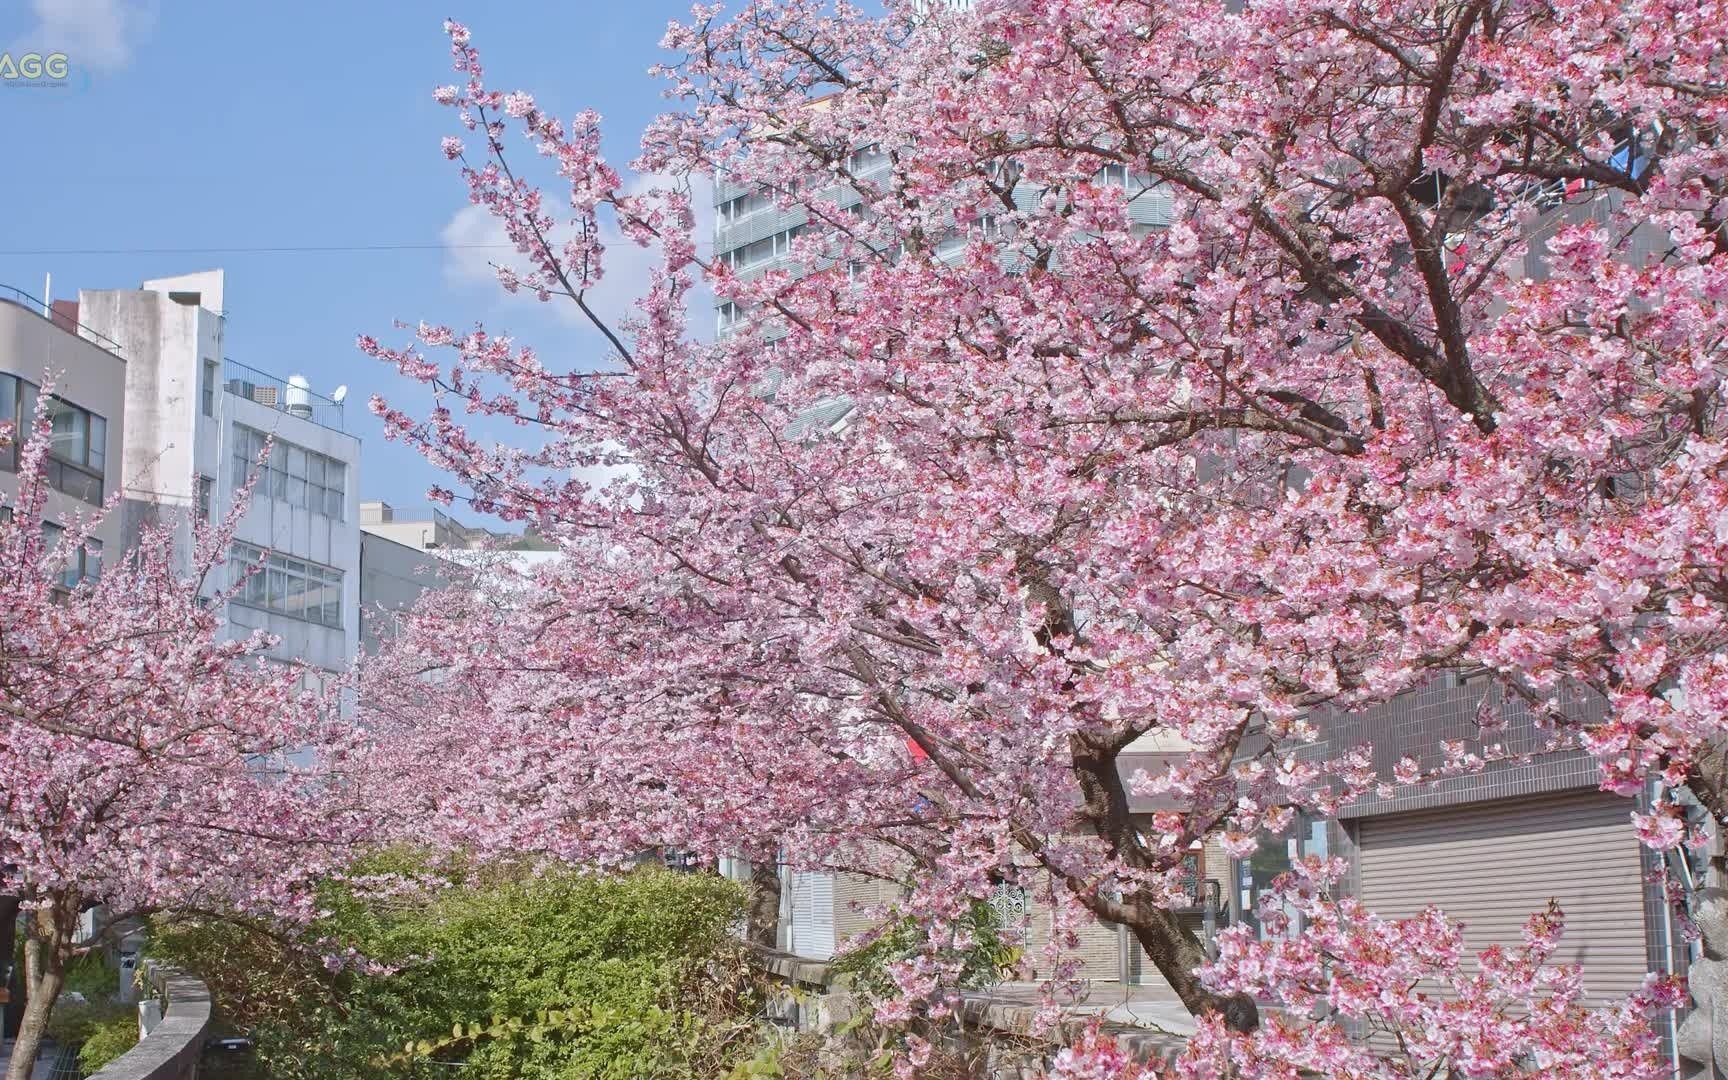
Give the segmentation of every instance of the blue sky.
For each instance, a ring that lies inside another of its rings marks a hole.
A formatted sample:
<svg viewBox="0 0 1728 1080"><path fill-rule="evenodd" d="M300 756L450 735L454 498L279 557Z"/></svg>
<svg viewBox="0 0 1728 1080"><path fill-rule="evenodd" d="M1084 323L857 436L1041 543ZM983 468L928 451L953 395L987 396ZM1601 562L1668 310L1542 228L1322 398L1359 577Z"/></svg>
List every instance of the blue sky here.
<svg viewBox="0 0 1728 1080"><path fill-rule="evenodd" d="M67 52L83 74L72 90L0 88L0 206L0 282L39 296L50 272L56 298L71 298L79 288L128 288L147 278L220 266L226 270L227 355L281 376L300 371L322 392L348 384L347 428L364 439L361 496L416 505L438 472L399 443L386 443L364 403L375 391L418 408L425 393L352 348L357 332L400 341L393 319L508 328L551 359L566 351L573 367L592 361L597 339L544 306L504 296L487 277L483 260L509 253L439 246L491 238L470 215L461 178L437 149L441 135L456 133L455 114L431 101L432 87L454 80L440 23L447 13L471 25L494 87L526 89L562 115L593 106L606 118L608 156L620 166L634 155L638 131L666 104L646 67L662 58L656 44L668 21L688 13L688 0L596 0L436 7L404 0L314 0L281 6L195 0L0 0L0 50L45 46ZM160 249L426 245L421 251L154 253ZM625 269L600 303L617 310L641 276Z"/></svg>

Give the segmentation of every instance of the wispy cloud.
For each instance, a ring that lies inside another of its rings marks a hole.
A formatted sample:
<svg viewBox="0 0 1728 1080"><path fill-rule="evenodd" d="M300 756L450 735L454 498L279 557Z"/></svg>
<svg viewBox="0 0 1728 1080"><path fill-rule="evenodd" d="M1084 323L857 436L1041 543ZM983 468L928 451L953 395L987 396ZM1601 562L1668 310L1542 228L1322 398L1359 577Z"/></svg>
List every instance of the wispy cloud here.
<svg viewBox="0 0 1728 1080"><path fill-rule="evenodd" d="M498 288L496 266L503 265L524 273L528 262L512 249L502 224L483 207L471 205L456 211L441 231L446 277L452 284L466 286L481 284ZM602 227L605 272L600 282L590 290L586 300L599 317L614 328L636 313L635 303L646 294L661 257L656 250L642 248L621 235L610 222ZM713 210L709 189L704 185L694 192L698 251L705 255L711 248ZM557 317L567 324L598 334L574 304L556 297L550 302ZM709 294L700 289L689 299L692 327L702 332L711 322ZM631 184L632 193L666 184L664 177L644 176ZM538 302L526 289L516 296L528 304ZM552 243L560 245L565 237L555 232Z"/></svg>
<svg viewBox="0 0 1728 1080"><path fill-rule="evenodd" d="M80 67L108 71L122 69L131 62L136 47L151 34L156 21L158 6L153 0L32 0L31 7L36 22L12 45L15 51L52 51L66 53L72 63Z"/></svg>

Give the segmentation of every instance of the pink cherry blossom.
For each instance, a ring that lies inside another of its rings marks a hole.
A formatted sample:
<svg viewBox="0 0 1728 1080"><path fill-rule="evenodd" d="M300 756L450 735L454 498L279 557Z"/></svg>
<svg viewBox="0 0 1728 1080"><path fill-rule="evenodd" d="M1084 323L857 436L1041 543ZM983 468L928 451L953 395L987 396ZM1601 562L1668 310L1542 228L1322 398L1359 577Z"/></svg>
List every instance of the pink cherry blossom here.
<svg viewBox="0 0 1728 1080"><path fill-rule="evenodd" d="M1390 925L1349 907L1322 907L1283 952L1261 955L1242 940L1204 982L1201 943L1163 914L1183 852L1214 833L1237 855L1297 813L1329 816L1365 794L1478 772L1510 756L1496 710L1386 776L1367 748L1334 746L1330 721L1467 669L1538 718L1549 751L1582 745L1600 761L1605 789L1633 796L1653 777L1688 787L1720 822L1728 819L1728 780L1716 765L1728 704L1722 630L1728 566L1728 413L1721 400L1728 321L1728 153L1722 146L1725 3L1549 4L1017 0L963 11L907 2L879 16L809 0L745 0L731 18L708 6L666 31L668 111L645 132L635 169L671 180L635 185L601 155L598 117L554 115L490 84L466 29L449 26L459 90L440 95L475 148L459 166L471 198L498 218L524 258L502 284L570 305L600 329L604 349L569 359L492 330L434 325L361 349L429 388L431 402L374 401L385 427L453 475L435 494L531 526L565 558L517 576L506 604L484 585L429 597L378 669L377 724L401 733L393 792L464 845L607 862L653 844L895 878L931 939L1002 883L1050 889L1069 907L1127 926L1183 1001L1208 1019L1193 1053L1226 1055L1248 1075L1390 1075L1393 1067L1322 1020L1257 1024L1256 992L1426 1023L1421 1051L1483 1076L1517 1048L1565 1075L1643 1075L1642 1010L1587 1015L1531 943L1471 999L1485 1011L1533 1005L1526 984L1563 1003L1512 1029L1386 991L1386 964L1343 982L1317 960L1321 940L1400 946L1410 973L1468 981L1443 915ZM751 270L699 258L686 186L694 177L758 192L806 222L778 262ZM632 318L612 325L588 301L608 266L611 228L661 261ZM689 329L699 282L744 314L719 342ZM901 990L941 1002L952 974L935 945ZM1167 749L1158 768L1126 769L1123 753L1143 740ZM923 1015L904 997L877 1009L885 1022ZM1131 796L1157 801L1157 817L1131 816Z"/></svg>
<svg viewBox="0 0 1728 1080"><path fill-rule="evenodd" d="M99 575L65 587L66 562L119 503L118 495L97 513L68 522L55 543L45 537L50 435L44 413L20 449L17 498L0 527L0 611L5 611L0 663L0 800L7 810L0 834L0 896L16 897L28 915L28 937L40 957L7 1080L27 1076L49 1012L73 957L109 947L125 921L155 912L192 911L249 918L287 929L312 918L314 878L344 860L370 832L369 818L344 772L360 739L340 714L338 700L303 690L298 667L264 660L270 640L258 632L230 640L221 614L236 583L218 581L247 492L224 522L191 524L192 550L178 550L169 523L149 524L127 552L110 554ZM99 905L95 936L74 941L81 910Z"/></svg>

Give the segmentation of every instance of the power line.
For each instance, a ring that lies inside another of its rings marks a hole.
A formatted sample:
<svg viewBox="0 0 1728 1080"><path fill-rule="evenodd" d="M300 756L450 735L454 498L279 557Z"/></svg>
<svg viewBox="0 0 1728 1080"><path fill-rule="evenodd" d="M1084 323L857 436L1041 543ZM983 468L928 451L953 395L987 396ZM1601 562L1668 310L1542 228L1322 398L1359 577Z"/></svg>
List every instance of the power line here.
<svg viewBox="0 0 1728 1080"><path fill-rule="evenodd" d="M65 249L22 249L0 250L0 257L32 256L166 255L239 254L351 253L452 250L515 250L514 244L375 244L371 245L290 245L245 247L109 248Z"/></svg>

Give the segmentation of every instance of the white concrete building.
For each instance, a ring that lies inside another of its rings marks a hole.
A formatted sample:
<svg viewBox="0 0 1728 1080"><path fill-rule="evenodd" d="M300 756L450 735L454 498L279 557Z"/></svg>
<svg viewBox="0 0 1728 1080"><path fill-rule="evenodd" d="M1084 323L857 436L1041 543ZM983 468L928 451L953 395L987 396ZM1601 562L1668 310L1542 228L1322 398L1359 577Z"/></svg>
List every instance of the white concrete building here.
<svg viewBox="0 0 1728 1080"><path fill-rule="evenodd" d="M321 396L299 375L281 379L225 358L222 270L147 281L137 289L80 291L76 317L86 333L111 338L126 361L126 423L122 464L128 536L149 519L224 516L251 475L259 479L232 546L231 573L263 559L266 569L250 578L227 612L236 635L261 627L280 639L271 654L331 672L343 670L357 655L360 631L359 439L344 432L341 394ZM271 452L262 466L257 462L268 441Z"/></svg>
<svg viewBox="0 0 1728 1080"><path fill-rule="evenodd" d="M373 653L392 630L391 615L412 605L423 592L496 567L509 571L496 579L500 591L514 587L517 577L546 562L561 558L562 553L532 534L506 533L466 524L436 507L403 508L381 501L368 501L359 505L359 524L362 534L361 617L363 626L362 650Z"/></svg>
<svg viewBox="0 0 1728 1080"><path fill-rule="evenodd" d="M364 655L375 655L396 629L395 614L412 606L426 590L437 587L445 580L443 559L427 551L378 534L363 523L361 535L361 576L360 593L361 649Z"/></svg>

